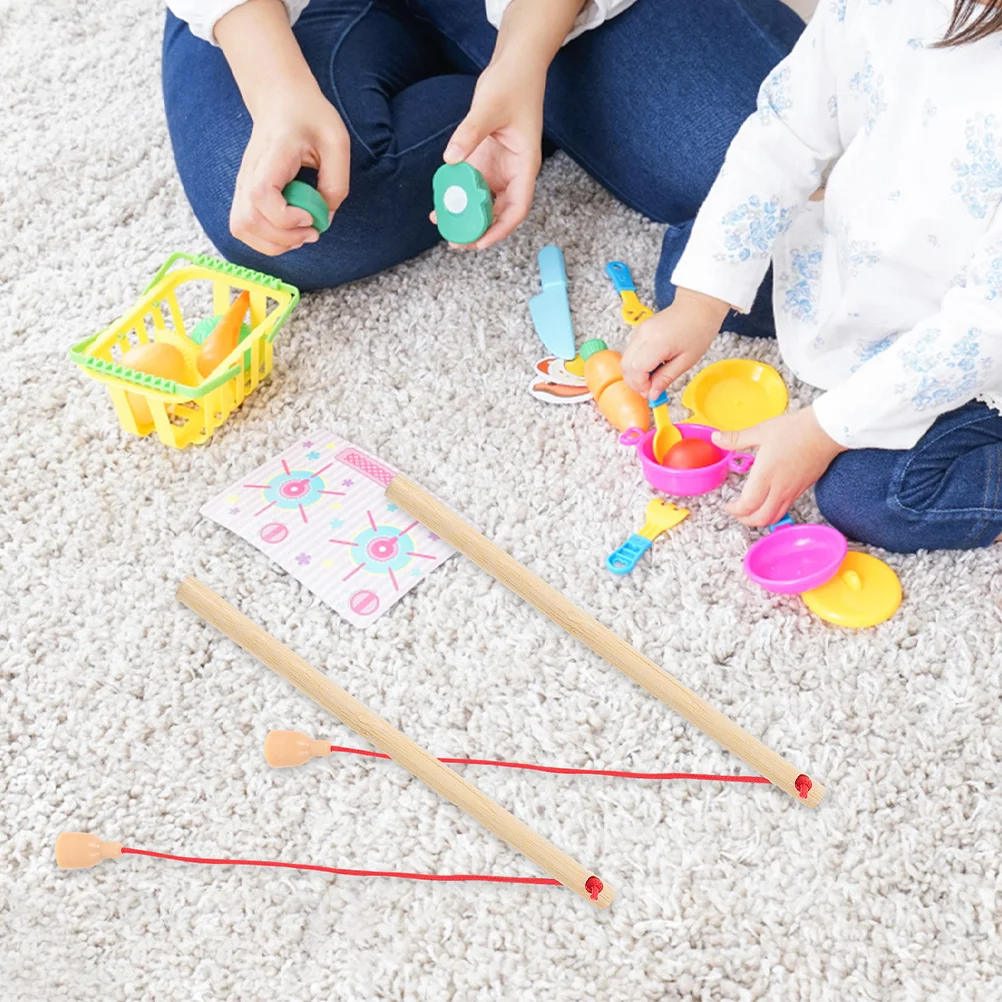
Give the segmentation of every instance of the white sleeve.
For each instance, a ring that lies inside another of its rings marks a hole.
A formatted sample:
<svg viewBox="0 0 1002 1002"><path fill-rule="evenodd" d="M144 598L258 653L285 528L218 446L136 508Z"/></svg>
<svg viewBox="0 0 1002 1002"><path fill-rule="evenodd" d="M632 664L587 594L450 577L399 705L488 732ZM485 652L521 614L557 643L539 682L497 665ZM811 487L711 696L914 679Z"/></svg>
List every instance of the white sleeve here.
<svg viewBox="0 0 1002 1002"><path fill-rule="evenodd" d="M636 0L586 0L565 40L565 44L582 33L595 27L620 13L633 4ZM499 27L505 11L512 0L486 0L487 19L495 28Z"/></svg>
<svg viewBox="0 0 1002 1002"><path fill-rule="evenodd" d="M195 36L215 44L214 31L215 24L225 15L241 4L246 0L167 0L167 5L176 17L186 22ZM295 24L299 16L308 4L310 0L283 0L289 16L290 24Z"/></svg>
<svg viewBox="0 0 1002 1002"><path fill-rule="evenodd" d="M842 56L846 14L843 6L822 3L789 56L777 66L760 88L757 111L742 126L728 150L723 167L698 214L688 245L672 275L672 284L722 299L741 312L748 312L769 266L774 243L821 184L823 169L842 152L837 110L838 67Z"/></svg>
<svg viewBox="0 0 1002 1002"><path fill-rule="evenodd" d="M821 395L813 404L818 423L832 439L849 448L909 449L914 446L938 416L958 408L981 395L1002 393L1002 208L998 208L992 226L975 251L965 271L965 284L953 287L944 298L939 312L892 340L888 347L862 364L845 382Z"/></svg>

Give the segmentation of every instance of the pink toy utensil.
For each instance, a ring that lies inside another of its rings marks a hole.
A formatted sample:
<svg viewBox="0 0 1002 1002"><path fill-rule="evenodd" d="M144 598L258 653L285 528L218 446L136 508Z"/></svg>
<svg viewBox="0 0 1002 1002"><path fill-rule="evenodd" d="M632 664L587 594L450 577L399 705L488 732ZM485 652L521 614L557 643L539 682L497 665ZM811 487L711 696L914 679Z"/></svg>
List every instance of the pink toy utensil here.
<svg viewBox="0 0 1002 1002"><path fill-rule="evenodd" d="M781 594L798 594L820 586L833 577L845 558L847 551L847 540L838 530L823 524L794 524L788 516L768 529L768 534L753 545L744 558L745 571L750 579L769 591Z"/></svg>
<svg viewBox="0 0 1002 1002"><path fill-rule="evenodd" d="M751 546L744 560L745 573L751 580L772 592L783 594L800 594L809 608L822 619L842 627L861 628L875 626L892 617L899 607L902 597L900 580L890 566L870 554L847 550L846 538L833 527L820 524L795 524L788 514L766 530L767 534Z"/></svg>

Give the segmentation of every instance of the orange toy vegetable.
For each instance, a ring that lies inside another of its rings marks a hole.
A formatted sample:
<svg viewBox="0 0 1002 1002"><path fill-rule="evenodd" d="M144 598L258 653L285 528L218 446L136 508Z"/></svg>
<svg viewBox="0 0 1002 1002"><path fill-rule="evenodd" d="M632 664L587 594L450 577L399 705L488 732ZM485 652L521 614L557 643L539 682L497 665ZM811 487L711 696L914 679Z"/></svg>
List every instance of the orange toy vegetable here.
<svg viewBox="0 0 1002 1002"><path fill-rule="evenodd" d="M162 342L151 342L133 347L121 357L121 364L135 371L186 384L186 368L184 356L176 346ZM138 425L142 428L153 424L153 417L147 402L142 395L130 392L125 395Z"/></svg>
<svg viewBox="0 0 1002 1002"><path fill-rule="evenodd" d="M217 367L236 347L239 341L241 325L250 303L249 291L244 290L237 298L220 319L215 328L202 345L197 358L197 367L203 378L209 377Z"/></svg>
<svg viewBox="0 0 1002 1002"><path fill-rule="evenodd" d="M672 447L665 455L661 465L676 469L691 469L700 468L712 465L722 459L722 452L711 442L696 438L685 438Z"/></svg>
<svg viewBox="0 0 1002 1002"><path fill-rule="evenodd" d="M584 372L585 380L602 413L612 425L622 432L630 428L648 429L650 420L650 409L647 401L628 387L623 380L620 353L608 349L606 343L600 339L592 339L581 345L580 354L585 364Z"/></svg>

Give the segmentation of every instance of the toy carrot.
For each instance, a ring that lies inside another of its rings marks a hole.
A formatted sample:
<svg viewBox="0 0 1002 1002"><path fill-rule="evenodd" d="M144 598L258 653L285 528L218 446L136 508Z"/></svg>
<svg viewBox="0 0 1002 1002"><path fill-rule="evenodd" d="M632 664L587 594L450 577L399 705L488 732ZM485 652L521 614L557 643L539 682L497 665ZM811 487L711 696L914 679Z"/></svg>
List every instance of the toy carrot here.
<svg viewBox="0 0 1002 1002"><path fill-rule="evenodd" d="M220 319L212 333L207 337L200 350L197 361L197 367L203 378L208 377L238 344L242 324L250 303L250 293L244 289Z"/></svg>

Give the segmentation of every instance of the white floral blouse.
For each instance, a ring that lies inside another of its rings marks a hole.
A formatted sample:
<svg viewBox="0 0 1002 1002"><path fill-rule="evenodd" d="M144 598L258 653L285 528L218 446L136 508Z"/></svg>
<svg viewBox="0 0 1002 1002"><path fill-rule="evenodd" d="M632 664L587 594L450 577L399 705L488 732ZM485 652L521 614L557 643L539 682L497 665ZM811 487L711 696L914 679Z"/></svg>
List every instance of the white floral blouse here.
<svg viewBox="0 0 1002 1002"><path fill-rule="evenodd" d="M959 48L932 48L945 32L953 5L945 0L824 0L795 49L761 87L757 113L746 122L731 146L723 169L700 212L688 246L673 275L674 284L718 297L746 312L772 259L775 267L774 306L779 343L786 363L801 379L826 391L813 403L819 423L832 438L847 447L911 448L938 416L976 398L1002 405L1002 33ZM836 159L822 201L809 201L830 161Z"/></svg>

